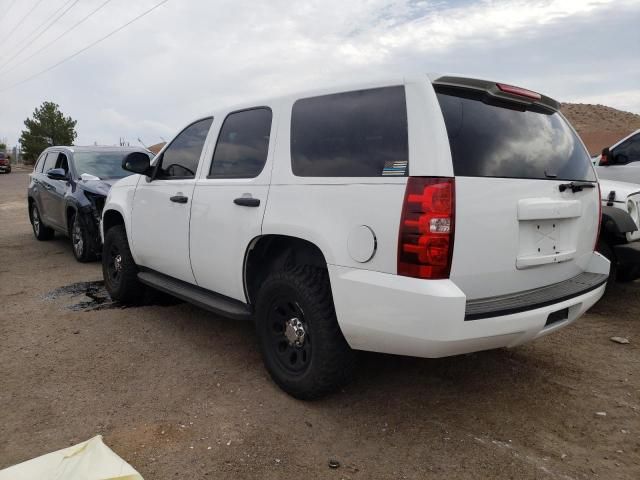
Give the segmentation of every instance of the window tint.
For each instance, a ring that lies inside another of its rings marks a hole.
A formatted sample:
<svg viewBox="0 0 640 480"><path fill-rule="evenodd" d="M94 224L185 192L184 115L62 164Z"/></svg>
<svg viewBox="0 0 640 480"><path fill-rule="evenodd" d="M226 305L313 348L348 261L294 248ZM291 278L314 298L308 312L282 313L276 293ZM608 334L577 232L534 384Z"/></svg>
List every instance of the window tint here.
<svg viewBox="0 0 640 480"><path fill-rule="evenodd" d="M613 150L613 155L614 163L623 164L640 161L640 135L636 135L620 145Z"/></svg>
<svg viewBox="0 0 640 480"><path fill-rule="evenodd" d="M314 177L356 177L403 176L408 174L408 141L406 105L404 87L397 86L349 92L297 100L292 109L291 144L292 168L294 175Z"/></svg>
<svg viewBox="0 0 640 480"><path fill-rule="evenodd" d="M272 118L272 111L267 108L258 108L229 114L223 124L218 139L212 162L209 178L254 178L260 174L265 164L267 158Z"/></svg>
<svg viewBox="0 0 640 480"><path fill-rule="evenodd" d="M437 95L444 118L450 143L455 176L490 177L577 180L595 181L596 177L588 154L575 133L558 113L551 114L540 111L524 111L503 106L490 105L478 99L451 94L438 93Z"/></svg>
<svg viewBox="0 0 640 480"><path fill-rule="evenodd" d="M194 178L205 140L213 119L207 118L194 123L183 130L172 142L163 153L156 177L163 179Z"/></svg>
<svg viewBox="0 0 640 480"><path fill-rule="evenodd" d="M54 168L55 168L59 153L57 152L48 152L44 163L43 172L45 174L50 170Z"/></svg>

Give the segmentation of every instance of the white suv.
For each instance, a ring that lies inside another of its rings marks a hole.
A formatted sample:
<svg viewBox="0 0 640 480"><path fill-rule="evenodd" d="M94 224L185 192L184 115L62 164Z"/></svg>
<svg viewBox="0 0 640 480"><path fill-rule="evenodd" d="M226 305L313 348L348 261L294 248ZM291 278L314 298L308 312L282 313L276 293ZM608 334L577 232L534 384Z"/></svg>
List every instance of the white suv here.
<svg viewBox="0 0 640 480"><path fill-rule="evenodd" d="M314 398L336 388L348 379L354 366L354 349L424 357L438 357L522 344L572 323L603 295L610 262L593 250L598 236L600 202L595 174L584 144L558 111L558 102L529 90L488 81L456 77L422 76L340 87L221 109L188 125L149 163L148 156L134 153L125 158L124 168L139 174L120 180L111 190L103 213L103 271L108 292L122 302L137 302L148 285L228 317L254 319L265 364L276 384L298 398Z"/></svg>

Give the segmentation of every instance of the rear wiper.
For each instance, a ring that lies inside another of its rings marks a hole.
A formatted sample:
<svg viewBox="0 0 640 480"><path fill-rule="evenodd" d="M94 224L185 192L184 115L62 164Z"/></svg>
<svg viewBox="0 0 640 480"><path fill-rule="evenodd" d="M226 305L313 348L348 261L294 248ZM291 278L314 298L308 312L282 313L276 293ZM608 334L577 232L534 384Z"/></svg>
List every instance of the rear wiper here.
<svg viewBox="0 0 640 480"><path fill-rule="evenodd" d="M572 182L565 184L560 184L559 187L560 192L563 192L570 188L573 193L581 191L585 188L595 188L595 184L590 182L586 182L576 181L577 182Z"/></svg>

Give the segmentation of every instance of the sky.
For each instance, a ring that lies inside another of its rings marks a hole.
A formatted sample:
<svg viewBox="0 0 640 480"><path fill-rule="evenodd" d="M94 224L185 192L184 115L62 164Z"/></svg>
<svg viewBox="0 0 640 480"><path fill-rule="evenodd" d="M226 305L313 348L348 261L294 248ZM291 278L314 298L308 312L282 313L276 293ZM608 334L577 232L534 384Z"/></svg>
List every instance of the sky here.
<svg viewBox="0 0 640 480"><path fill-rule="evenodd" d="M599 103L640 114L640 0L322 0L170 0L83 53L70 57L161 2L157 0L0 0L0 137L15 145L26 120L44 100L59 103L61 111L77 120L77 144L115 145L121 137L132 144L151 145L171 138L182 126L214 109L249 99L260 99L328 85L390 75L436 72L460 74L523 86L565 102ZM93 14L68 33L64 33L95 10Z"/></svg>

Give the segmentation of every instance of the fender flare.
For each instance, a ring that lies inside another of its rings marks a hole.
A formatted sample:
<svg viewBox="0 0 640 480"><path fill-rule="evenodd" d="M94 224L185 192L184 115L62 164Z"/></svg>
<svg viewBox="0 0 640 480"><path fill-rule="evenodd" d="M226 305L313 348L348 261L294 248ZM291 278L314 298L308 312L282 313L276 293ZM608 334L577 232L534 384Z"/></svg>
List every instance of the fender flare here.
<svg viewBox="0 0 640 480"><path fill-rule="evenodd" d="M636 231L638 228L629 213L621 209L607 206L602 206L602 230L617 235L623 235L626 233Z"/></svg>

